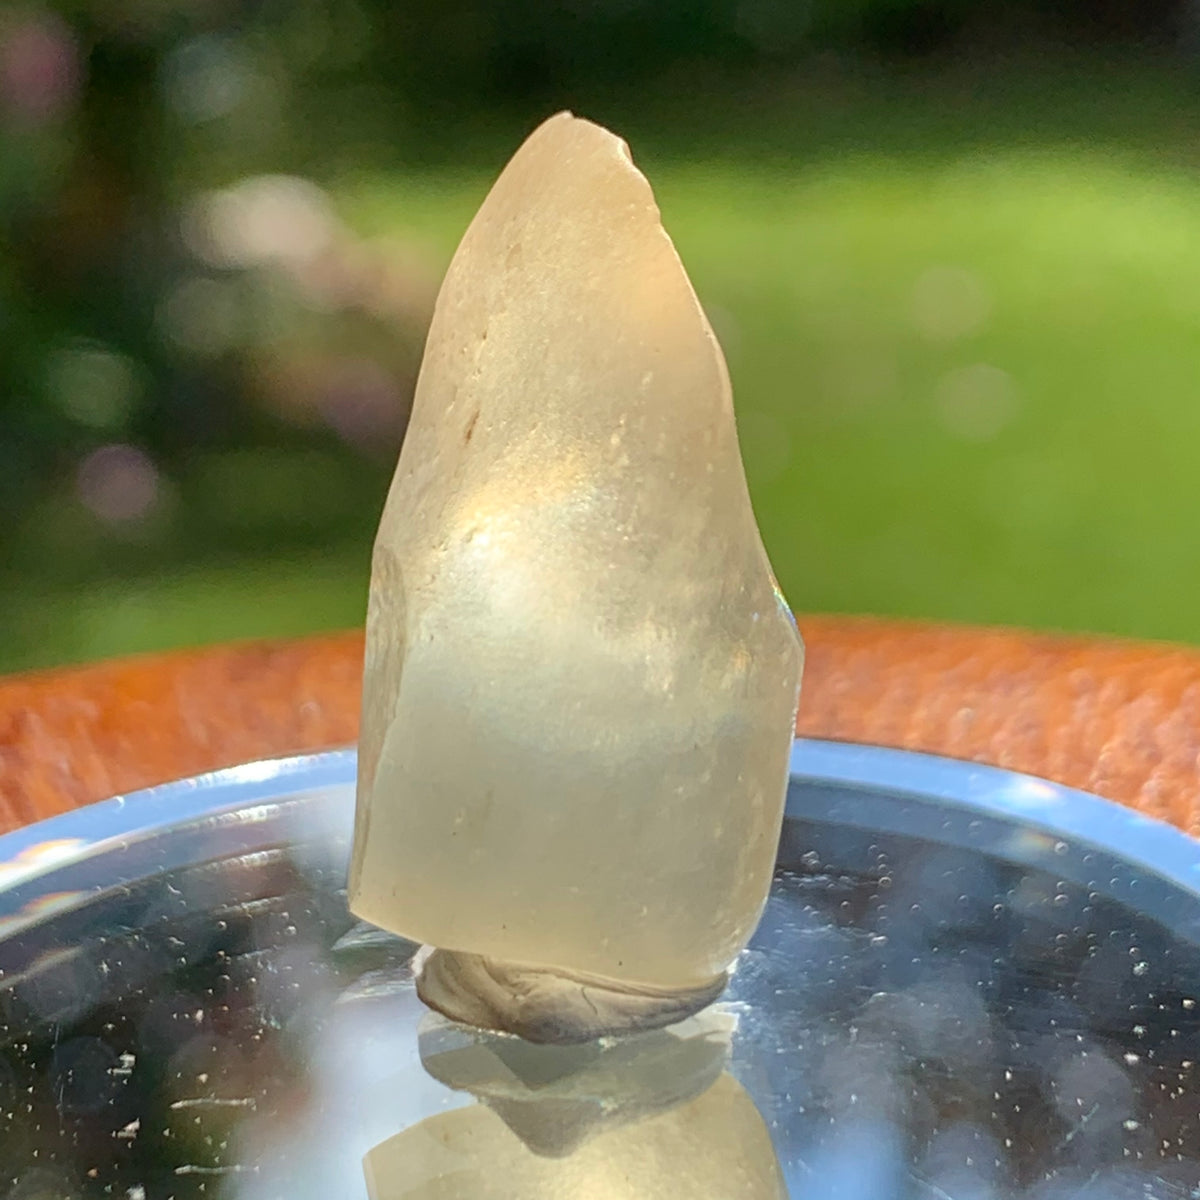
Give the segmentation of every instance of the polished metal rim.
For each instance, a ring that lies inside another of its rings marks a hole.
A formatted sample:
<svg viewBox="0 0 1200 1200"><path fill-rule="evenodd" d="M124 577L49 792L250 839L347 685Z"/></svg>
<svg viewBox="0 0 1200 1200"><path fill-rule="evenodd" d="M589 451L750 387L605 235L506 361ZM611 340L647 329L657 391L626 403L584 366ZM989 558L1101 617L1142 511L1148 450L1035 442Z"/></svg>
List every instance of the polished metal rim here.
<svg viewBox="0 0 1200 1200"><path fill-rule="evenodd" d="M811 822L906 835L973 849L996 858L1051 872L1130 903L1200 941L1200 842L1166 824L1089 793L1003 769L891 748L799 739L793 745L787 812L788 822ZM105 890L209 856L243 852L292 839L301 812L306 835L312 837L315 820L328 836L344 840L350 828L356 755L349 749L250 763L120 796L0 836L0 936Z"/></svg>

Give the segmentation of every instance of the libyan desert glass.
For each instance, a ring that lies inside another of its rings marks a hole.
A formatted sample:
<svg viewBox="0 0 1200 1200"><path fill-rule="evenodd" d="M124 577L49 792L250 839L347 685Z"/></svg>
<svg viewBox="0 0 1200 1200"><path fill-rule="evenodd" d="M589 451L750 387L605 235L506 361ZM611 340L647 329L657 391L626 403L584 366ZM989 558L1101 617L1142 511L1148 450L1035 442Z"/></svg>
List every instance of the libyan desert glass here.
<svg viewBox="0 0 1200 1200"><path fill-rule="evenodd" d="M713 998L763 910L778 840L802 660L802 643L776 586L749 503L724 360L643 178L619 138L588 122L560 113L529 137L492 188L452 261L436 305L408 432L375 543L368 618L357 822L350 888L352 911L370 922L440 949L426 970L422 994L452 1016L549 1040L673 1020Z"/></svg>

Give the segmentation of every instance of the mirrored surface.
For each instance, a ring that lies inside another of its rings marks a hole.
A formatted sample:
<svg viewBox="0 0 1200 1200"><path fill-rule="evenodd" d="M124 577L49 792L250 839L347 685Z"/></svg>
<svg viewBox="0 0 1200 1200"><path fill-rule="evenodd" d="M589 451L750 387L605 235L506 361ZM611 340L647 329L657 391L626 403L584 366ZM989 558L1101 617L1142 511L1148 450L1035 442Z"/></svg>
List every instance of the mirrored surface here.
<svg viewBox="0 0 1200 1200"><path fill-rule="evenodd" d="M1089 797L1012 774L888 751L798 743L779 863L767 912L721 1006L671 1031L560 1051L472 1033L426 1014L411 984L414 946L357 923L346 911L344 880L352 813L352 756L343 754L249 768L92 809L0 842L0 1197L55 1197L399 1197L769 1195L976 1200L1200 1196L1200 849L1184 836ZM613 1164L653 1161L658 1175L622 1192Z"/></svg>

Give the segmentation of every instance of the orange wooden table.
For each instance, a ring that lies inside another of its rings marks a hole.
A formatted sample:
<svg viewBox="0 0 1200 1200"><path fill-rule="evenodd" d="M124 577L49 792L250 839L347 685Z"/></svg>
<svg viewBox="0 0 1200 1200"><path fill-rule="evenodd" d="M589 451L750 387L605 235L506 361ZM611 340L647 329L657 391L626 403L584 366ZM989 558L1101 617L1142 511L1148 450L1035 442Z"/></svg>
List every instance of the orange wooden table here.
<svg viewBox="0 0 1200 1200"><path fill-rule="evenodd" d="M800 617L808 652L798 729L804 735L924 750L1033 773L1121 801L1200 836L1200 651L1171 646L839 617ZM356 631L289 642L237 644L0 679L0 831L109 796L240 762L351 744L357 734L362 643Z"/></svg>

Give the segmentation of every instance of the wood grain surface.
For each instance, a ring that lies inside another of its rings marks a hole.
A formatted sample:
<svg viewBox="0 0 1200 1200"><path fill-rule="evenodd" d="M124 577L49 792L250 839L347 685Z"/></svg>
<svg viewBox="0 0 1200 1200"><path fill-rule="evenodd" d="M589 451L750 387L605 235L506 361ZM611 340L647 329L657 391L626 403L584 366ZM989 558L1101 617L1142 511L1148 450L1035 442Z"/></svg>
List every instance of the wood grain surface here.
<svg viewBox="0 0 1200 1200"><path fill-rule="evenodd" d="M923 750L1028 772L1096 792L1200 834L1200 651L1161 645L854 618L812 616L799 619L808 652L798 730L805 735ZM357 734L362 644L357 632L279 643L236 644L0 679L0 832L99 799L240 762L351 744Z"/></svg>

